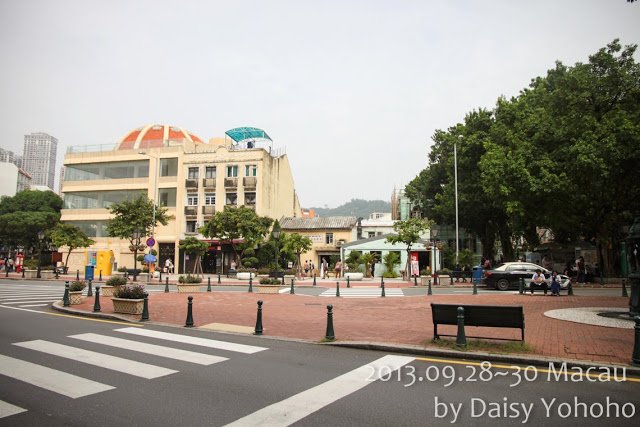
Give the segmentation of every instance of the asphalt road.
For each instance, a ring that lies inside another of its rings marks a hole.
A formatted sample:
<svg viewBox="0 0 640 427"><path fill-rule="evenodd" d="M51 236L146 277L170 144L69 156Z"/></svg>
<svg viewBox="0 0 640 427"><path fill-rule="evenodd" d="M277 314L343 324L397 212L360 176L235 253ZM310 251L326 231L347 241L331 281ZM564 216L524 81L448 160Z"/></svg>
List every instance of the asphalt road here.
<svg viewBox="0 0 640 427"><path fill-rule="evenodd" d="M579 375L555 376L540 368L508 367L492 367L462 360L431 359L250 336L224 334L192 329L154 325L135 326L84 318L75 318L40 307L24 308L0 303L0 425L228 425L422 425L481 425L492 423L507 425L600 425L604 422L614 422L619 425L637 425L640 418L640 382L632 377L623 382ZM617 379L623 379L623 371L617 371ZM552 367L561 371L561 364Z"/></svg>

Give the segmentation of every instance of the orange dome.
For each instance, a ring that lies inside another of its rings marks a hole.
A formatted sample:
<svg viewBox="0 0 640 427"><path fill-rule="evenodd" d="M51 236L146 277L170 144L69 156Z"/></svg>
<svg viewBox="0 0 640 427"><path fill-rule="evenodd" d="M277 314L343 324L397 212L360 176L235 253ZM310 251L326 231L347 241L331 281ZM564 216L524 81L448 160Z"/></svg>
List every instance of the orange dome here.
<svg viewBox="0 0 640 427"><path fill-rule="evenodd" d="M194 143L204 143L199 137L181 128L167 125L151 124L133 130L129 132L121 139L116 147L116 150L132 150L167 146L179 144L188 141Z"/></svg>

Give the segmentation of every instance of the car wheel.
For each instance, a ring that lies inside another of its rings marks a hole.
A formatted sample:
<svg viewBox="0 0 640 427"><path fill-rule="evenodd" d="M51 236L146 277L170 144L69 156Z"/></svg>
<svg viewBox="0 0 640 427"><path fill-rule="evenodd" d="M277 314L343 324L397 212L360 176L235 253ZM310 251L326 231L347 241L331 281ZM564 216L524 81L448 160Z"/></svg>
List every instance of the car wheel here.
<svg viewBox="0 0 640 427"><path fill-rule="evenodd" d="M510 288L510 284L509 280L505 279L501 279L497 281L496 285L496 289L500 290L501 291L506 291Z"/></svg>

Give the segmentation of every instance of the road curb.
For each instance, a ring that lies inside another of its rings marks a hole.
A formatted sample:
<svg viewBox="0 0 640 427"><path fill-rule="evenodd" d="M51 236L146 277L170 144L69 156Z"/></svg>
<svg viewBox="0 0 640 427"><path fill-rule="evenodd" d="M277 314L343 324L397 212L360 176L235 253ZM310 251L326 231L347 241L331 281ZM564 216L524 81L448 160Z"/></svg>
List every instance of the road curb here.
<svg viewBox="0 0 640 427"><path fill-rule="evenodd" d="M87 317L101 319L114 320L126 322L131 323L142 323L137 321L121 316L115 314L111 314L99 312L89 312L66 307L62 306L62 301L57 301L51 304L51 309L58 311L68 314L75 315L83 317Z"/></svg>

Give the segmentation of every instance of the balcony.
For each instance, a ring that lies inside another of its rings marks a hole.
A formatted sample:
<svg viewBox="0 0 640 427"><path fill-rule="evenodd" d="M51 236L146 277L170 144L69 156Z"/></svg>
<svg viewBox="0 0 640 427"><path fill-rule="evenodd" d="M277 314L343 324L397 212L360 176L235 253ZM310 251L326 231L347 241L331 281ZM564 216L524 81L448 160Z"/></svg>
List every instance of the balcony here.
<svg viewBox="0 0 640 427"><path fill-rule="evenodd" d="M197 215L197 206L185 206L184 208L184 212L185 216L190 217L196 217Z"/></svg>
<svg viewBox="0 0 640 427"><path fill-rule="evenodd" d="M243 177L243 186L246 188L253 188L255 189L257 185L257 178L255 177Z"/></svg>
<svg viewBox="0 0 640 427"><path fill-rule="evenodd" d="M215 206L209 205L207 206L202 206L202 214L204 215L205 219L208 219L209 218L216 213L215 208Z"/></svg>
<svg viewBox="0 0 640 427"><path fill-rule="evenodd" d="M187 192L197 192L198 190L198 180L196 179L186 179L185 182L185 184Z"/></svg>
<svg viewBox="0 0 640 427"><path fill-rule="evenodd" d="M203 178L203 186L205 190L211 190L215 189L216 185L216 179L214 178Z"/></svg>
<svg viewBox="0 0 640 427"><path fill-rule="evenodd" d="M224 182L225 188L237 188L238 184L238 178L225 178Z"/></svg>

